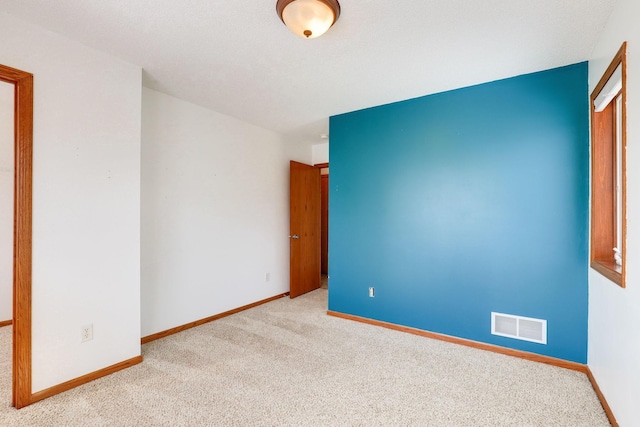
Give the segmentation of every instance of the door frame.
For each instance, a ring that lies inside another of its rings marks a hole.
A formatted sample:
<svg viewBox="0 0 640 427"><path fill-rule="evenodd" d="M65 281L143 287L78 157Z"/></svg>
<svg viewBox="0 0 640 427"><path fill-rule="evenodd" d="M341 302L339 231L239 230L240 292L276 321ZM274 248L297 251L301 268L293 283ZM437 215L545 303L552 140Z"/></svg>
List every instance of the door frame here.
<svg viewBox="0 0 640 427"><path fill-rule="evenodd" d="M30 404L32 396L32 349L31 345L32 331L32 176L33 150L33 74L1 65L0 66L0 80L14 85L14 215L13 291L12 344L13 377L12 386L12 405L18 409Z"/></svg>
<svg viewBox="0 0 640 427"><path fill-rule="evenodd" d="M328 222L326 231L321 227L321 274L328 274ZM315 164L313 166L321 170L321 187L324 185L322 180L327 180L327 184L328 186L329 173L323 175L322 172L323 169L329 169L329 163L328 162ZM321 189L321 216L324 215L323 207L324 203L323 204L322 195L323 193ZM323 245L323 241L326 236L327 242L327 248ZM327 186L327 196L326 205L328 210L328 192L329 188ZM326 272L322 271L322 266L326 266ZM327 222L328 220L328 211L327 213Z"/></svg>

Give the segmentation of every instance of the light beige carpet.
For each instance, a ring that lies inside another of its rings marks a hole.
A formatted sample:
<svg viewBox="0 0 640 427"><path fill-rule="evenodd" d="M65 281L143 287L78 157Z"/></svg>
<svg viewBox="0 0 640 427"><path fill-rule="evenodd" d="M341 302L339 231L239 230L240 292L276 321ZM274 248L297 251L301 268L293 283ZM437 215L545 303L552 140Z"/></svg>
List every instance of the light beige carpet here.
<svg viewBox="0 0 640 427"><path fill-rule="evenodd" d="M144 363L17 411L10 407L9 366L10 328L1 329L0 426L411 426L609 426L606 417L586 376L576 372L327 316L326 311L327 291L321 289L293 300L283 299L142 346Z"/></svg>

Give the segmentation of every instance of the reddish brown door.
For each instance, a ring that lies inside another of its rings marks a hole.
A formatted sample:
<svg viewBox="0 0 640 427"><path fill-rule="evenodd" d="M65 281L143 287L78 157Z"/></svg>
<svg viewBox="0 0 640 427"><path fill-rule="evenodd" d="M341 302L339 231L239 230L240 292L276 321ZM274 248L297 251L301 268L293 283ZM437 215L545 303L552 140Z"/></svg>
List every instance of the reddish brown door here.
<svg viewBox="0 0 640 427"><path fill-rule="evenodd" d="M290 166L290 297L293 298L316 289L320 287L320 278L321 218L320 175L320 169L297 162L291 161Z"/></svg>

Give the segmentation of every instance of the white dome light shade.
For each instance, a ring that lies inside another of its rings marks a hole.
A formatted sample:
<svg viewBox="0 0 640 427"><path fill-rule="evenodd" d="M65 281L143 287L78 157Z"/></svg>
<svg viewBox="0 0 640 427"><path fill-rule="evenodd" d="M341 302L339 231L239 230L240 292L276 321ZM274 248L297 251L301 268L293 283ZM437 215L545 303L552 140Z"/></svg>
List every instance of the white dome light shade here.
<svg viewBox="0 0 640 427"><path fill-rule="evenodd" d="M301 37L306 38L313 38L318 37L323 34L332 26L339 16L340 7L337 1L321 0L279 0L276 6L278 13L285 24L292 32Z"/></svg>

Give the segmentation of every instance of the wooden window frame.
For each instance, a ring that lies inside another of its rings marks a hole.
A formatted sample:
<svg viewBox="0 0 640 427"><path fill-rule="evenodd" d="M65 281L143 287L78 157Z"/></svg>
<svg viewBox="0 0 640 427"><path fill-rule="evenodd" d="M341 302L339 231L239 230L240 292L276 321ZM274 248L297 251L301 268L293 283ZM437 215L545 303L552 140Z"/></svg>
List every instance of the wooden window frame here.
<svg viewBox="0 0 640 427"><path fill-rule="evenodd" d="M624 289L626 285L626 150L627 141L626 122L626 42L624 42L592 93L590 98L592 151L591 178L591 243L590 263L591 267ZM621 265L616 264L613 253L616 237L617 206L616 197L616 103L614 98L602 112L595 112L595 100L619 66L622 66L622 88L620 94L622 98L622 151L621 156L622 184L621 188L622 198L621 208L622 212L622 260Z"/></svg>

